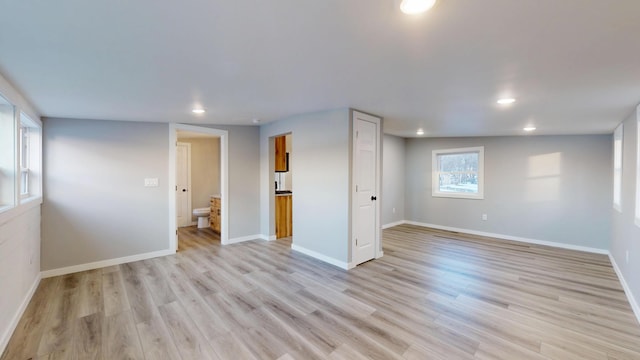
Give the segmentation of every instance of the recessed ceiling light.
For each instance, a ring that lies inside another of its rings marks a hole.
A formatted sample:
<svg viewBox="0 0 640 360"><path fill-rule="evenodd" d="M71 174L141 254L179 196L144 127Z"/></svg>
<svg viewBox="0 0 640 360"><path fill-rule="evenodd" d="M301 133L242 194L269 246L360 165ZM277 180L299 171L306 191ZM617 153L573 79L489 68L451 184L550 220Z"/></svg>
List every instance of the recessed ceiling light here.
<svg viewBox="0 0 640 360"><path fill-rule="evenodd" d="M192 109L192 111L194 114L203 114L205 113L205 109L200 108L196 108Z"/></svg>
<svg viewBox="0 0 640 360"><path fill-rule="evenodd" d="M435 4L437 0L402 0L401 5L400 3L400 8L403 13L412 15L422 13L427 11L432 8Z"/></svg>
<svg viewBox="0 0 640 360"><path fill-rule="evenodd" d="M511 104L515 102L517 100L513 98L503 98L498 100L497 99L497 103L503 105Z"/></svg>
<svg viewBox="0 0 640 360"><path fill-rule="evenodd" d="M424 135L424 133L423 129L419 129L416 131L416 135Z"/></svg>
<svg viewBox="0 0 640 360"><path fill-rule="evenodd" d="M528 132L532 132L532 131L536 130L536 127L530 126L526 126L528 127L524 127L523 130Z"/></svg>

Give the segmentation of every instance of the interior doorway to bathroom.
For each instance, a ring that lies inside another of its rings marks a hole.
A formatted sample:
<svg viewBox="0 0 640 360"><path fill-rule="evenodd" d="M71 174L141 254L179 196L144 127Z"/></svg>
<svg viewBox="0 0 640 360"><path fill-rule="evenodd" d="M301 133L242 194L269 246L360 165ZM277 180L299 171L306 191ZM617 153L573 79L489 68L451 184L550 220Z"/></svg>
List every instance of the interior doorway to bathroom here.
<svg viewBox="0 0 640 360"><path fill-rule="evenodd" d="M192 238L196 236L202 240L219 241L224 245L228 239L228 141L228 135L227 131L203 127L178 124L170 124L170 182L169 186L170 196L169 216L170 230L169 242L171 250L179 250L178 246L181 236Z"/></svg>

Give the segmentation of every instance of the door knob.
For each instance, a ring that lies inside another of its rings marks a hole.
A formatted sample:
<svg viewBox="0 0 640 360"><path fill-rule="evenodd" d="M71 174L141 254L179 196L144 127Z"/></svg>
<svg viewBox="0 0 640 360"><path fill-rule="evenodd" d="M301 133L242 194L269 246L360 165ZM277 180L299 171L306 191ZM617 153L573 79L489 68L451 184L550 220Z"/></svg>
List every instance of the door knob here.
<svg viewBox="0 0 640 360"><path fill-rule="evenodd" d="M377 200L377 197L375 196L371 196L371 200L373 201Z"/></svg>
<svg viewBox="0 0 640 360"><path fill-rule="evenodd" d="M183 192L186 192L188 190L186 189L182 189Z"/></svg>

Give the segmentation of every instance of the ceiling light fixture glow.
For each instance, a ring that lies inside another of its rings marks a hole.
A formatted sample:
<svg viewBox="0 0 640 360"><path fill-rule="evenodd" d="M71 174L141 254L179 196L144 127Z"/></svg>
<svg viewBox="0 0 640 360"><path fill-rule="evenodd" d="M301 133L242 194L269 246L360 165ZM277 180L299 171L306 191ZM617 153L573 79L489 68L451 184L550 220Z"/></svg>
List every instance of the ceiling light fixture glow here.
<svg viewBox="0 0 640 360"><path fill-rule="evenodd" d="M517 100L513 98L503 98L498 100L497 99L497 103L501 105L506 105L514 103Z"/></svg>
<svg viewBox="0 0 640 360"><path fill-rule="evenodd" d="M437 0L402 0L401 5L400 3L400 8L403 13L412 15L422 13L427 11L432 8L435 4Z"/></svg>
<svg viewBox="0 0 640 360"><path fill-rule="evenodd" d="M417 135L424 135L424 133L423 129L418 129L416 132Z"/></svg>
<svg viewBox="0 0 640 360"><path fill-rule="evenodd" d="M525 131L530 132L531 132L537 129L535 128L537 127L532 126L528 126L522 129Z"/></svg>
<svg viewBox="0 0 640 360"><path fill-rule="evenodd" d="M200 108L196 108L191 111L195 114L204 114L205 112L205 110Z"/></svg>

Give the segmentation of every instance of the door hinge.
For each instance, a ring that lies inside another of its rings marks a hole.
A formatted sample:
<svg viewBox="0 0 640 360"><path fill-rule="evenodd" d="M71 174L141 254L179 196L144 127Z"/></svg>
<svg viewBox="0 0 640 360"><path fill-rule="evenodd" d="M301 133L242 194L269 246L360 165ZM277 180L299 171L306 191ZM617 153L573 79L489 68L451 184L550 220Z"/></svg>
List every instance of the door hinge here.
<svg viewBox="0 0 640 360"><path fill-rule="evenodd" d="M357 139L359 135L359 131L356 131L356 137Z"/></svg>
<svg viewBox="0 0 640 360"><path fill-rule="evenodd" d="M357 247L358 244L358 239L356 237L355 241Z"/></svg>
<svg viewBox="0 0 640 360"><path fill-rule="evenodd" d="M354 191L358 192L358 185L356 185L356 190Z"/></svg>
<svg viewBox="0 0 640 360"><path fill-rule="evenodd" d="M176 228L176 235L178 235L178 230Z"/></svg>
<svg viewBox="0 0 640 360"><path fill-rule="evenodd" d="M176 184L175 190L177 191L177 186Z"/></svg>

